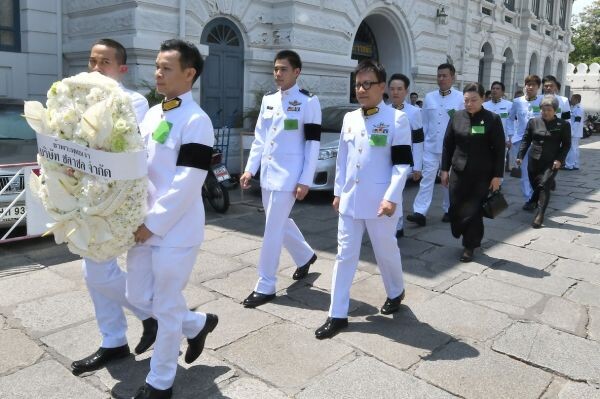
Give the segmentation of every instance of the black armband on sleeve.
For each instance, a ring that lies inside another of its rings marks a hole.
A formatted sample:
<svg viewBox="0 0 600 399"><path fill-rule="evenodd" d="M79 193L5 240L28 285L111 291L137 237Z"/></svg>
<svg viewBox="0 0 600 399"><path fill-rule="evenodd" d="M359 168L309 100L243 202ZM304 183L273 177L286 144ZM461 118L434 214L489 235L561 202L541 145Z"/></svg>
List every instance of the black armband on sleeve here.
<svg viewBox="0 0 600 399"><path fill-rule="evenodd" d="M189 143L181 145L177 159L176 166L190 167L209 171L208 170L211 162L213 148L209 146L197 143Z"/></svg>
<svg viewBox="0 0 600 399"><path fill-rule="evenodd" d="M575 118L575 122L581 122L582 118L581 116L576 116Z"/></svg>
<svg viewBox="0 0 600 399"><path fill-rule="evenodd" d="M424 142L424 132L422 128L420 128L411 131L411 136L412 142L413 144L417 143L421 143Z"/></svg>
<svg viewBox="0 0 600 399"><path fill-rule="evenodd" d="M391 156L393 165L402 165L404 164L412 166L414 165L411 146L409 145L395 145L391 147Z"/></svg>
<svg viewBox="0 0 600 399"><path fill-rule="evenodd" d="M307 123L308 124L304 124L304 130L305 140L307 140L320 141L321 135L321 125L319 124Z"/></svg>
<svg viewBox="0 0 600 399"><path fill-rule="evenodd" d="M571 113L572 112L569 111L561 113L561 119L565 120L569 120L571 117Z"/></svg>

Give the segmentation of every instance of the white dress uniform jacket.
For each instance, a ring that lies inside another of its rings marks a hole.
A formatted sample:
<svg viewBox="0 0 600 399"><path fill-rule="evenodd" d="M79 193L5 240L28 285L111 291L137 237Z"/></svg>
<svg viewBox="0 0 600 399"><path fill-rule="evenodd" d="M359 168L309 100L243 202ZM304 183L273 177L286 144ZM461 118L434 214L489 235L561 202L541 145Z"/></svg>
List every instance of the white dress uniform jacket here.
<svg viewBox="0 0 600 399"><path fill-rule="evenodd" d="M413 170L418 171L422 170L423 161L424 139L424 135L421 111L421 108L414 106L409 103L405 102L402 108L397 108L406 114L408 118L411 130L413 164Z"/></svg>
<svg viewBox="0 0 600 399"><path fill-rule="evenodd" d="M260 180L262 188L271 191L295 191L296 185L301 184L310 186L313 180L320 146L321 109L318 98L295 85L287 90L267 93L263 98L255 130L255 138L252 145L245 170L255 175L260 167Z"/></svg>
<svg viewBox="0 0 600 399"><path fill-rule="evenodd" d="M149 109L149 105L147 99L142 95L132 90L126 88L121 84L119 82L119 87L125 92L129 95L135 112L138 125L142 122L145 115Z"/></svg>
<svg viewBox="0 0 600 399"><path fill-rule="evenodd" d="M144 224L154 235L143 244L152 246L189 247L199 245L203 240L205 216L201 192L210 162L214 140L214 134L211 120L193 99L190 91L181 96L181 105L177 108L164 113L160 104L150 109L140 127L141 132L147 144L148 156L148 211ZM157 128L161 123L164 127L170 125L170 131L157 140Z"/></svg>
<svg viewBox="0 0 600 399"><path fill-rule="evenodd" d="M505 137L505 141L511 140L514 133L514 119L511 119L509 116L512 109L512 102L505 99L501 99L497 103L491 100L484 102L483 107L487 110L493 112L500 116L503 127Z"/></svg>
<svg viewBox="0 0 600 399"><path fill-rule="evenodd" d="M379 206L383 198L398 205L396 213L401 212L402 194L412 161L410 125L405 113L388 106L382 101L378 106L379 112L371 116L365 117L360 109L347 113L344 118L336 163L336 176L333 195L340 197L339 213L358 219L376 219Z"/></svg>
<svg viewBox="0 0 600 399"><path fill-rule="evenodd" d="M583 137L584 119L584 110L581 104L577 104L572 107L571 113L572 137L581 138Z"/></svg>
<svg viewBox="0 0 600 399"><path fill-rule="evenodd" d="M556 94L555 96L557 99L559 103L559 107L556 112L556 116L561 119L565 120L571 123L571 109L569 99L563 96Z"/></svg>
<svg viewBox="0 0 600 399"><path fill-rule="evenodd" d="M443 147L443 140L450 117L453 113L464 108L464 102L463 93L452 87L450 94L443 96L438 89L428 93L425 97L422 112L423 128L425 136L424 144L424 150L431 153L441 154Z"/></svg>
<svg viewBox="0 0 600 399"><path fill-rule="evenodd" d="M540 102L544 96L538 95L532 101L528 101L525 96L516 98L513 102L513 106L509 114L509 118L513 120L514 124L514 133L512 137L512 143L516 143L522 140L528 121L533 118L541 116Z"/></svg>

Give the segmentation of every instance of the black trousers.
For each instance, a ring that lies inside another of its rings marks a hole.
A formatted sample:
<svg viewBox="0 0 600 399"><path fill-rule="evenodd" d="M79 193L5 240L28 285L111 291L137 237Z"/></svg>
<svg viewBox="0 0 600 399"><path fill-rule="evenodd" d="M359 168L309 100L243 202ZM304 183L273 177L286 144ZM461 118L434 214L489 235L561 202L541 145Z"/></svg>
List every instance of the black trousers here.
<svg viewBox="0 0 600 399"><path fill-rule="evenodd" d="M538 205L541 211L545 212L547 206L550 198L550 191L554 188L557 171L552 169L553 161L543 161L530 158L528 161L528 176L533 192L530 201L536 203L540 201ZM543 191L544 195L540 197L540 196Z"/></svg>
<svg viewBox="0 0 600 399"><path fill-rule="evenodd" d="M473 249L481 246L481 242L484 234L484 230L482 208L482 204L488 194L491 177L485 175L451 171L449 181L449 190L450 204L449 213L452 233L455 238L459 238L462 234L462 245L467 248Z"/></svg>

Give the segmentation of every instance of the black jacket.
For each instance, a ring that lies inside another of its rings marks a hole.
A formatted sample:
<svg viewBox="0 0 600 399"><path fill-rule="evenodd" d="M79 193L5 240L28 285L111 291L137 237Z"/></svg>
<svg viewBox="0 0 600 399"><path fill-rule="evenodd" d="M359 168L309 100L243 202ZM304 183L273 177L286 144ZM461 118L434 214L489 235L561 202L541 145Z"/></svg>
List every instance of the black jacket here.
<svg viewBox="0 0 600 399"><path fill-rule="evenodd" d="M566 121L555 117L553 120L546 122L541 117L530 119L525 130L517 158L522 160L530 146L529 158L543 162L551 163L557 160L563 164L571 146L571 131L570 124Z"/></svg>
<svg viewBox="0 0 600 399"><path fill-rule="evenodd" d="M494 113L483 109L471 116L466 110L457 111L450 120L445 134L443 147L441 171L449 171L451 166L455 171L494 177L502 177L504 169L505 141L503 128L500 117Z"/></svg>

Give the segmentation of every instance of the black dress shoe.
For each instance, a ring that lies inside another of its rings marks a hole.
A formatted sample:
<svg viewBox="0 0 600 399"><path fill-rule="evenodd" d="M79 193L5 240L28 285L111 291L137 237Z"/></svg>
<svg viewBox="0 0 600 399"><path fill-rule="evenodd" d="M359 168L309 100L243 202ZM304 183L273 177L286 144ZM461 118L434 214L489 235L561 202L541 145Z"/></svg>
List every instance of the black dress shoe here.
<svg viewBox="0 0 600 399"><path fill-rule="evenodd" d="M426 224L426 217L423 215L417 212L414 213L410 215L407 215L406 219L409 221L413 222L420 226L425 226Z"/></svg>
<svg viewBox="0 0 600 399"><path fill-rule="evenodd" d="M172 396L172 387L164 390L160 390L153 387L150 384L146 383L139 388L135 395L131 399L170 399Z"/></svg>
<svg viewBox="0 0 600 399"><path fill-rule="evenodd" d="M402 229L396 231L396 238L400 238L404 236L404 230Z"/></svg>
<svg viewBox="0 0 600 399"><path fill-rule="evenodd" d="M441 220L441 221L445 223L450 223L450 217L448 213L447 212L445 213L444 214Z"/></svg>
<svg viewBox="0 0 600 399"><path fill-rule="evenodd" d="M111 361L125 357L130 354L130 350L127 344L122 346L113 348L105 348L101 347L93 354L81 360L75 361L71 364L72 373L75 375L79 375L85 372L97 370L103 367Z"/></svg>
<svg viewBox="0 0 600 399"><path fill-rule="evenodd" d="M155 341L158 329L158 323L156 319L153 318L149 318L142 321L143 327L143 332L139 342L136 346L134 350L135 354L140 354L144 352L150 348Z"/></svg>
<svg viewBox="0 0 600 399"><path fill-rule="evenodd" d="M466 263L470 262L473 260L473 256L474 250L469 248L466 248L465 246L463 253L460 258L460 261Z"/></svg>
<svg viewBox="0 0 600 399"><path fill-rule="evenodd" d="M387 315L394 313L400 309L400 305L405 296L405 291L404 291L397 297L392 299L388 298L386 300L380 311L382 314Z"/></svg>
<svg viewBox="0 0 600 399"><path fill-rule="evenodd" d="M202 329L194 338L188 339L188 347L185 354L185 362L189 364L196 360L200 355L204 348L206 338L208 334L214 330L218 323L218 316L214 314L206 314L206 320L205 325Z"/></svg>
<svg viewBox="0 0 600 399"><path fill-rule="evenodd" d="M276 294L264 294L253 291L243 302L243 306L247 308L254 308L258 306L262 305L270 301L275 298Z"/></svg>
<svg viewBox="0 0 600 399"><path fill-rule="evenodd" d="M335 318L329 317L325 323L315 331L315 335L317 339L321 339L330 338L337 334L339 331L348 326L348 318Z"/></svg>
<svg viewBox="0 0 600 399"><path fill-rule="evenodd" d="M537 204L536 202L528 201L523 205L522 209L528 211L532 211L536 209L538 205Z"/></svg>
<svg viewBox="0 0 600 399"><path fill-rule="evenodd" d="M306 264L302 266L297 268L292 277L294 281L295 280L299 280L304 278L308 274L311 264L312 264L317 260L317 256L318 255L314 254L311 258Z"/></svg>

